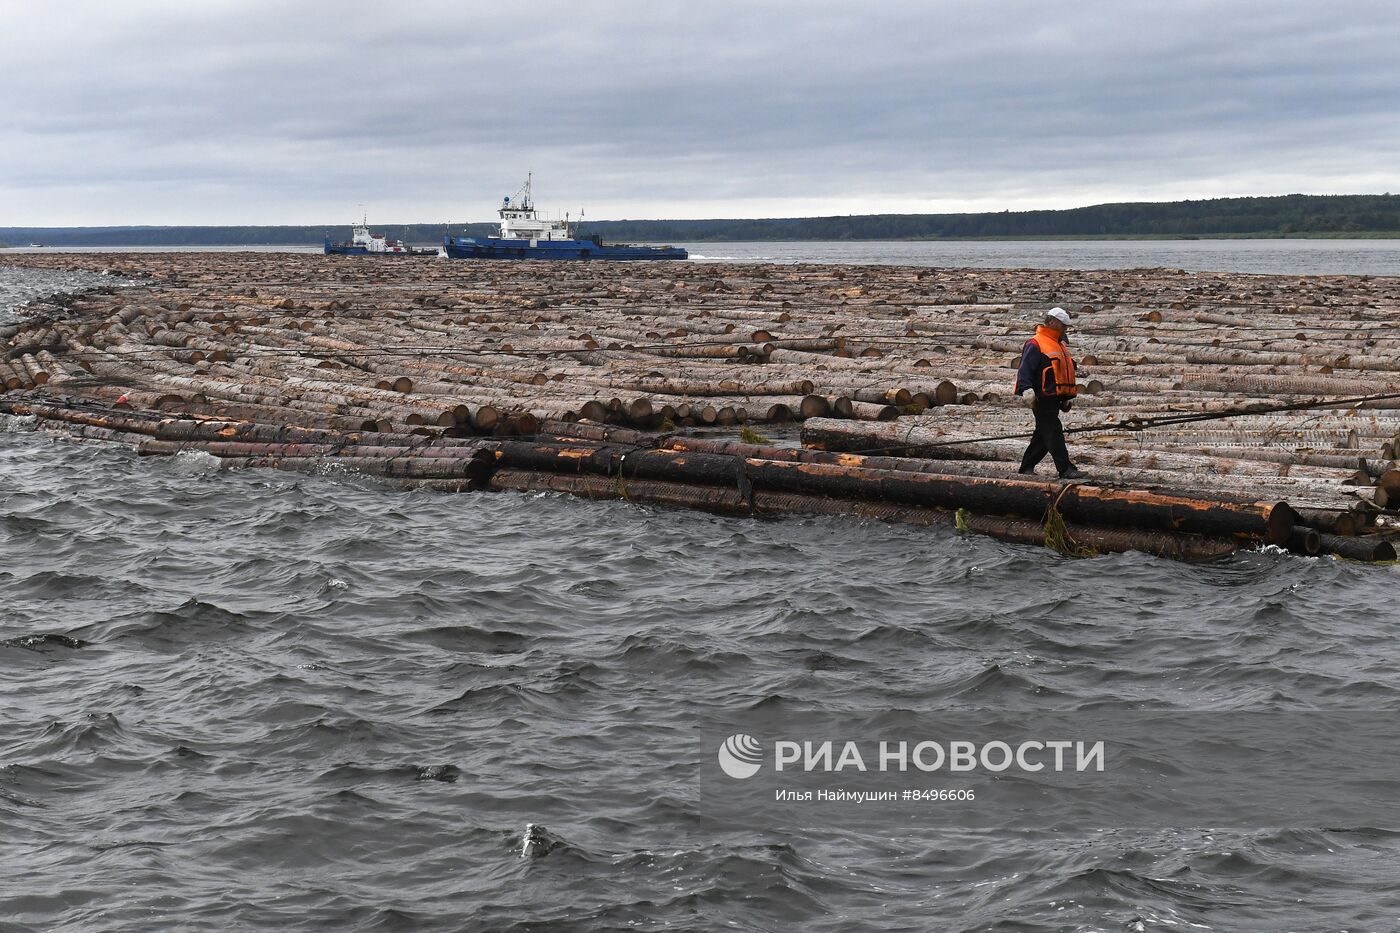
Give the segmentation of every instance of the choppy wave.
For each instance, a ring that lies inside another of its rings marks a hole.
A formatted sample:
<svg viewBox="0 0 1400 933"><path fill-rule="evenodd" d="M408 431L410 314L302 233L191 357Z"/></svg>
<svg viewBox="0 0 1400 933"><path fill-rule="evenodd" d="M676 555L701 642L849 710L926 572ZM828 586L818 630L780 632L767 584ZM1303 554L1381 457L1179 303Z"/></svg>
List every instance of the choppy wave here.
<svg viewBox="0 0 1400 933"><path fill-rule="evenodd" d="M768 709L868 714L893 709L1278 709L1400 706L1400 649L1391 631L1396 571L1259 553L1194 567L1129 553L1081 560L952 532L830 517L753 521L548 495L442 494L272 471L217 472L198 458L143 459L121 449L61 442L21 431L0 434L0 798L7 846L0 929L687 930L1120 930L1391 929L1400 906L1400 835L1379 829L1254 831L976 832L922 825L897 834L813 828L736 830L706 811L684 756L699 714Z"/></svg>
<svg viewBox="0 0 1400 933"><path fill-rule="evenodd" d="M99 273L28 269L10 267L4 269L0 277L0 325L15 320L19 309L25 304L35 299L57 294L74 294L100 287L119 287L131 284L128 280Z"/></svg>

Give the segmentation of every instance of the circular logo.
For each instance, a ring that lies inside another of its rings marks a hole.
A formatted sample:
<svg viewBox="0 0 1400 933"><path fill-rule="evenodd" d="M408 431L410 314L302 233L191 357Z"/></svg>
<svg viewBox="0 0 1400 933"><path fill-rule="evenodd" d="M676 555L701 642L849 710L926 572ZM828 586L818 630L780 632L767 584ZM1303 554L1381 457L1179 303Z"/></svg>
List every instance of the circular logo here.
<svg viewBox="0 0 1400 933"><path fill-rule="evenodd" d="M762 747L759 742L750 735L739 733L730 736L722 744L718 753L718 761L721 768L727 776L736 779L748 779L760 770L763 758Z"/></svg>

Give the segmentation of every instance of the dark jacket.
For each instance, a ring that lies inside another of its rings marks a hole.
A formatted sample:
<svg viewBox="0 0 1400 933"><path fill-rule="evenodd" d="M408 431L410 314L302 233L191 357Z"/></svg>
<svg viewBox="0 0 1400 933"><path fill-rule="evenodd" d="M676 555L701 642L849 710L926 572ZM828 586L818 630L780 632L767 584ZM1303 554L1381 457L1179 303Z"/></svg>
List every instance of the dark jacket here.
<svg viewBox="0 0 1400 933"><path fill-rule="evenodd" d="M1042 389L1047 380L1052 388L1055 384L1053 373L1047 373L1046 370L1051 368L1050 359L1042 352L1033 338L1025 344L1015 384L1014 394L1019 396L1027 389L1032 389L1037 397L1046 397Z"/></svg>

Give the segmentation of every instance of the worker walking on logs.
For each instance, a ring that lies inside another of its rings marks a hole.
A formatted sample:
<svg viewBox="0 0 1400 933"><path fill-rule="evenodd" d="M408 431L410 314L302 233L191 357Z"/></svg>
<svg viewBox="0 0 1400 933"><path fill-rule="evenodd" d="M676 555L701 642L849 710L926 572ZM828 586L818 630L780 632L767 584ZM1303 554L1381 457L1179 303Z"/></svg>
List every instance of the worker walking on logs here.
<svg viewBox="0 0 1400 933"><path fill-rule="evenodd" d="M1047 312L1044 323L1037 326L1035 334L1024 346L1014 391L1019 396L1031 389L1032 394L1027 401L1034 412L1035 432L1023 456L1019 472L1023 474L1033 474L1036 466L1048 452L1052 457L1060 477L1064 479L1077 479L1087 475L1070 462L1059 413L1070 411L1072 398L1077 394L1074 364L1066 345L1071 316L1062 308L1056 307Z"/></svg>

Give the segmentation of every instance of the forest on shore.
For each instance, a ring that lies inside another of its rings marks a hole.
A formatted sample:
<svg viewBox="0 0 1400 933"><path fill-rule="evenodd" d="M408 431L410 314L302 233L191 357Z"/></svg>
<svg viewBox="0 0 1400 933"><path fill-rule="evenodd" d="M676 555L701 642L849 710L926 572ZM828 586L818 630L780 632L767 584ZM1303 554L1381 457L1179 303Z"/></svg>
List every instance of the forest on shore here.
<svg viewBox="0 0 1400 933"><path fill-rule="evenodd" d="M888 240L999 238L1386 236L1400 236L1400 195L1304 195L1104 204L1072 209L982 213L854 215L794 218L588 221L581 230L583 236L601 236L605 241L682 242L778 240ZM0 244L11 246L253 246L318 245L325 239L349 239L349 224L317 225L215 226L0 227ZM496 233L496 222L371 225L372 231L415 244L437 244L445 234L484 236Z"/></svg>

